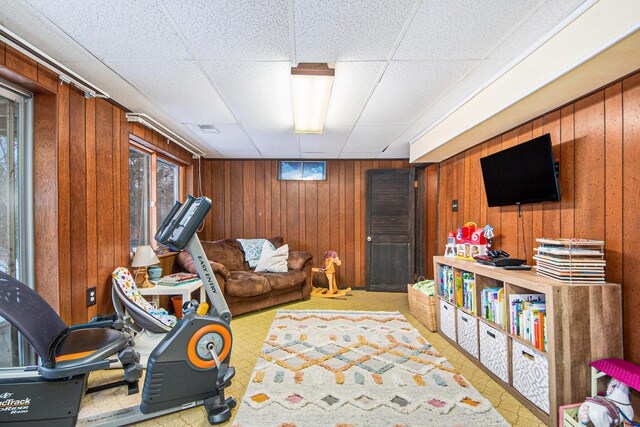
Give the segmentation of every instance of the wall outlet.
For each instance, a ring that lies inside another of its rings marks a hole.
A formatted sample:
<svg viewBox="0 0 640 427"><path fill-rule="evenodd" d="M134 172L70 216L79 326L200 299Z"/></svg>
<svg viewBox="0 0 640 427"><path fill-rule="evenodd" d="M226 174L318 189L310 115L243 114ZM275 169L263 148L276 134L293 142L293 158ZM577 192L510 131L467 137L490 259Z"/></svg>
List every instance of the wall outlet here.
<svg viewBox="0 0 640 427"><path fill-rule="evenodd" d="M452 212L458 212L458 199L454 199L452 202Z"/></svg>
<svg viewBox="0 0 640 427"><path fill-rule="evenodd" d="M88 288L86 291L86 306L87 308L92 306L96 304L97 298L96 287L91 287L93 288Z"/></svg>

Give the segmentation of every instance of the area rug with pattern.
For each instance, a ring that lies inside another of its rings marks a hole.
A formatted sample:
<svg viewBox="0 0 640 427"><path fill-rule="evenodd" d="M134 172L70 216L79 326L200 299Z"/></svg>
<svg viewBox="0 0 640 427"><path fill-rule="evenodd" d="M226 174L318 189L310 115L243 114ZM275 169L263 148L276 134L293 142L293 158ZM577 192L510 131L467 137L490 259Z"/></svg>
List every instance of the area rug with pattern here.
<svg viewBox="0 0 640 427"><path fill-rule="evenodd" d="M503 426L508 424L488 401L463 378L457 370L398 312L330 311L308 310L279 310L272 324L234 422L235 427L272 426L300 427L309 426Z"/></svg>

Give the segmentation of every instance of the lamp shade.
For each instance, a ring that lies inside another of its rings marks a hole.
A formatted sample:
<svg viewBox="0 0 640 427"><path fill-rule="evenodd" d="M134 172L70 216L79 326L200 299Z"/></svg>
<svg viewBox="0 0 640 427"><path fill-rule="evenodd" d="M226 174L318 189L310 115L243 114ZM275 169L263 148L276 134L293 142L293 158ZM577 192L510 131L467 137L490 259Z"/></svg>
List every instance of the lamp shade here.
<svg viewBox="0 0 640 427"><path fill-rule="evenodd" d="M138 246L135 252L134 259L133 257L132 267L144 267L156 264L160 262L154 251L152 247L148 245Z"/></svg>

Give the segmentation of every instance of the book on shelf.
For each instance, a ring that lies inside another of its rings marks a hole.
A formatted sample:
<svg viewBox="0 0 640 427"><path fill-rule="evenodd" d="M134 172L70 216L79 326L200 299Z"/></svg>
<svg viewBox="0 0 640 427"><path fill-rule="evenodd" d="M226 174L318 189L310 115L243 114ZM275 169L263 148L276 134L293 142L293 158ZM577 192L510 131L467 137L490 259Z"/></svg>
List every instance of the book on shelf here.
<svg viewBox="0 0 640 427"><path fill-rule="evenodd" d="M536 349L543 351L547 351L546 307L544 294L510 294L509 298L511 334L519 337L526 341L531 342Z"/></svg>
<svg viewBox="0 0 640 427"><path fill-rule="evenodd" d="M457 305L473 312L475 311L475 299L474 295L475 291L475 277L473 273L462 271L456 271L455 274L456 296L457 300Z"/></svg>
<svg viewBox="0 0 640 427"><path fill-rule="evenodd" d="M504 312L503 314L504 306L504 288L498 287L494 288L486 288L481 291L481 312L482 318L498 325L504 328Z"/></svg>
<svg viewBox="0 0 640 427"><path fill-rule="evenodd" d="M441 266L439 269L439 282L440 294L444 299L448 301L453 302L454 298L454 289L453 268L449 266Z"/></svg>

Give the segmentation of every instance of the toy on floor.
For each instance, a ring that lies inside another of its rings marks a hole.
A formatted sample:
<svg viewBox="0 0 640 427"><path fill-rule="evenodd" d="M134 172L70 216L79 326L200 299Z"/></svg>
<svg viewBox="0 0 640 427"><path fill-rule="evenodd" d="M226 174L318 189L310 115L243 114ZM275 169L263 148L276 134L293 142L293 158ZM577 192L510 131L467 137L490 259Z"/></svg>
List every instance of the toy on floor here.
<svg viewBox="0 0 640 427"><path fill-rule="evenodd" d="M456 257L473 261L474 257L480 255L486 255L489 243L485 234L485 230L487 230L493 238L493 229L490 225L483 229L478 227L476 223L472 222L467 222L464 226L459 228L455 239L456 241Z"/></svg>
<svg viewBox="0 0 640 427"><path fill-rule="evenodd" d="M330 250L325 253L323 263L321 268L312 268L311 275L311 279L312 287L311 296L329 298L333 298L345 296L351 289L350 287L342 290L338 289L337 284L335 266L341 266L341 261L338 256L337 252Z"/></svg>

